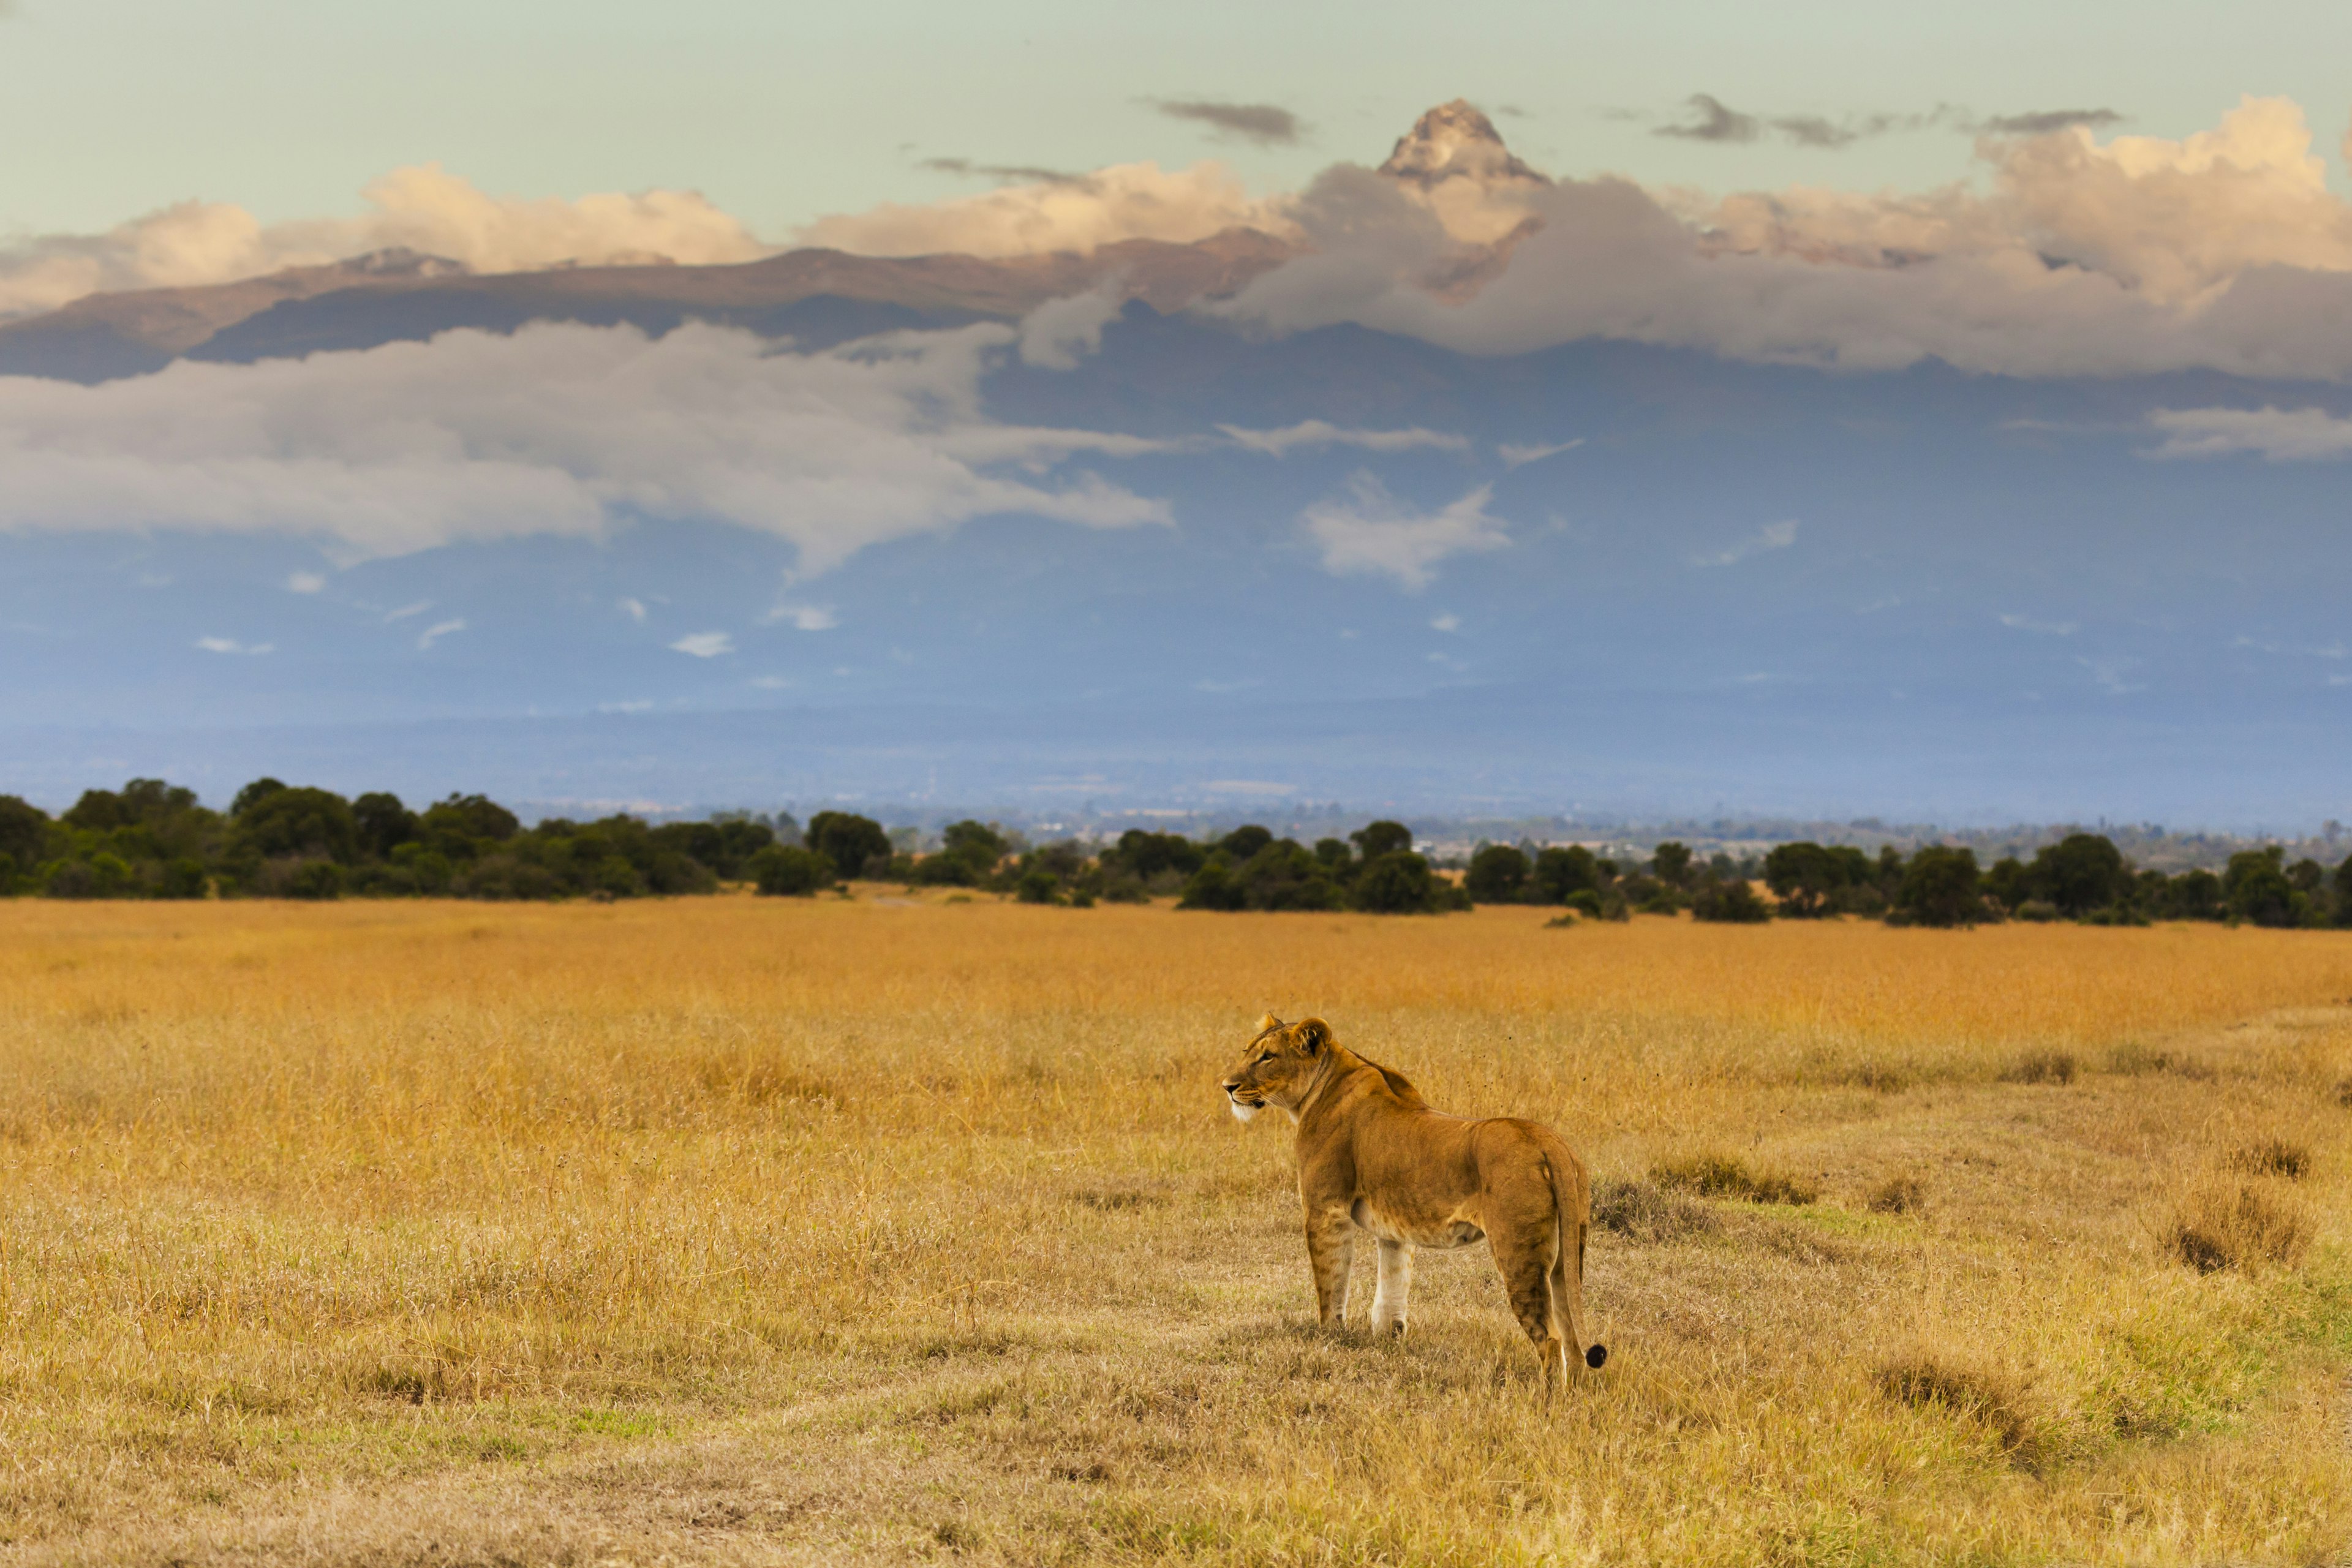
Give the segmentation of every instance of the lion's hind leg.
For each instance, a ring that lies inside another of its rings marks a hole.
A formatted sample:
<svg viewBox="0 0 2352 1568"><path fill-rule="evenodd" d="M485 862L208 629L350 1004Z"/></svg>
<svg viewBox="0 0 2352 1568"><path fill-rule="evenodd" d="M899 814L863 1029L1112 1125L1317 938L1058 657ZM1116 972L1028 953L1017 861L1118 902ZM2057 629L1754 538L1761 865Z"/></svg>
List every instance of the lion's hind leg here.
<svg viewBox="0 0 2352 1568"><path fill-rule="evenodd" d="M1411 1247L1403 1242L1383 1239L1379 1243L1377 1284L1370 1311L1370 1325L1375 1332L1390 1332L1401 1338L1406 1333L1407 1304L1412 1273L1412 1254Z"/></svg>
<svg viewBox="0 0 2352 1568"><path fill-rule="evenodd" d="M1493 1252L1511 1308L1538 1356L1548 1394L1566 1381L1567 1349L1555 1305L1552 1273L1557 1255L1556 1228L1548 1222L1531 1235L1512 1234L1519 1227L1507 1226L1489 1231Z"/></svg>

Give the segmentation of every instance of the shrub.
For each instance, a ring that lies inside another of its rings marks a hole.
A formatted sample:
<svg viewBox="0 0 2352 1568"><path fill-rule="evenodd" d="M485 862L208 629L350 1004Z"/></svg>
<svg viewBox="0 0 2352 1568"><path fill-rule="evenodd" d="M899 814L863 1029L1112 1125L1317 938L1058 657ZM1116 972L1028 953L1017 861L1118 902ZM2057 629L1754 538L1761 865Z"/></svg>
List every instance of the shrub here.
<svg viewBox="0 0 2352 1568"><path fill-rule="evenodd" d="M2061 919L2061 912L2056 905L2043 900L2029 899L2014 907L2012 916L2020 921L2035 923L2047 923Z"/></svg>
<svg viewBox="0 0 2352 1568"><path fill-rule="evenodd" d="M2076 1060L2071 1053L2061 1051L2040 1051L2027 1054L2014 1061L1999 1075L2000 1081L2025 1084L2070 1084L2076 1072Z"/></svg>
<svg viewBox="0 0 2352 1568"><path fill-rule="evenodd" d="M777 844L756 852L746 864L760 894L772 896L809 896L833 881L833 868L827 858L805 847Z"/></svg>
<svg viewBox="0 0 2352 1568"><path fill-rule="evenodd" d="M1695 921L1722 923L1759 923L1769 921L1771 911L1745 879L1713 882L1704 887L1694 896L1690 908Z"/></svg>
<svg viewBox="0 0 2352 1568"><path fill-rule="evenodd" d="M292 868L282 882L283 896L292 899L322 901L339 899L343 891L344 879L341 868L331 860L314 859L300 862ZM298 793L290 790L283 793L289 795Z"/></svg>
<svg viewBox="0 0 2352 1568"><path fill-rule="evenodd" d="M828 811L817 813L811 818L804 835L804 847L824 857L838 876L845 879L866 876L868 866L878 861L885 872L894 849L887 834L877 822L858 815Z"/></svg>
<svg viewBox="0 0 2352 1568"><path fill-rule="evenodd" d="M156 897L167 900L201 900L206 898L209 889L209 880L204 864L199 860L185 857L173 859L164 866L156 886Z"/></svg>
<svg viewBox="0 0 2352 1568"><path fill-rule="evenodd" d="M1570 892L1561 900L1568 909L1595 919L1604 918L1604 901L1601 894L1595 889L1584 888Z"/></svg>
<svg viewBox="0 0 2352 1568"><path fill-rule="evenodd" d="M2161 1248L2202 1274L2228 1268L2252 1270L2266 1263L2293 1264L2309 1246L2313 1227L2305 1212L2290 1199L2251 1182L2215 1181L2199 1184L2177 1198L2158 1235Z"/></svg>
<svg viewBox="0 0 2352 1568"><path fill-rule="evenodd" d="M1979 873L1972 849L1928 845L1918 849L1905 867L1895 900L1895 912L1919 925L1945 928L1970 925L1985 918L1985 903L1979 890Z"/></svg>
<svg viewBox="0 0 2352 1568"><path fill-rule="evenodd" d="M1357 847L1361 859L1367 864L1388 854L1411 851L1413 841L1412 830L1400 823L1386 819L1372 822L1349 837Z"/></svg>
<svg viewBox="0 0 2352 1568"><path fill-rule="evenodd" d="M1637 1240L1661 1243L1719 1229L1719 1223L1712 1211L1688 1198L1640 1179L1603 1178L1595 1184L1591 1197L1591 1221L1600 1228Z"/></svg>
<svg viewBox="0 0 2352 1568"><path fill-rule="evenodd" d="M1531 865L1524 852L1513 846L1497 844L1482 847L1472 856L1464 884L1472 901L1485 905L1525 902L1528 889Z"/></svg>
<svg viewBox="0 0 2352 1568"><path fill-rule="evenodd" d="M1706 1197L1723 1197L1752 1202L1804 1205L1817 1201L1821 1193L1817 1184L1788 1173L1754 1170L1738 1155L1712 1152L1663 1162L1652 1167L1652 1178L1662 1185L1691 1191Z"/></svg>
<svg viewBox="0 0 2352 1568"><path fill-rule="evenodd" d="M1367 860L1351 889L1353 907L1367 912L1391 914L1433 912L1439 908L1440 884L1423 858L1408 850L1393 850Z"/></svg>
<svg viewBox="0 0 2352 1568"><path fill-rule="evenodd" d="M1875 1380L1885 1396L1912 1406L1937 1409L1979 1423L1991 1432L2004 1451L2014 1453L2032 1446L2032 1428L2023 1411L2020 1388L2009 1375L1922 1348L1890 1359L1878 1366Z"/></svg>
<svg viewBox="0 0 2352 1568"><path fill-rule="evenodd" d="M2263 1139L2240 1148L2231 1154L2228 1163L2231 1168L2252 1175L2282 1177L2290 1180L2300 1180L2309 1173L2312 1158L2308 1148L2273 1136Z"/></svg>
<svg viewBox="0 0 2352 1568"><path fill-rule="evenodd" d="M1186 882L1179 900L1178 908L1235 912L1246 907L1246 891L1234 877L1228 862L1220 855L1209 858Z"/></svg>
<svg viewBox="0 0 2352 1568"><path fill-rule="evenodd" d="M1557 905L1573 900L1580 893L1591 893L1597 902L1601 880L1599 863L1591 852L1580 845L1541 848L1535 857L1529 876L1531 901Z"/></svg>
<svg viewBox="0 0 2352 1568"><path fill-rule="evenodd" d="M1060 900L1060 880L1049 870L1038 868L1028 870L1021 876L1015 889L1017 902L1034 905L1053 905Z"/></svg>
<svg viewBox="0 0 2352 1568"><path fill-rule="evenodd" d="M1866 1206L1871 1212L1892 1215L1903 1215L1916 1212L1924 1203L1924 1188L1916 1178L1908 1174L1898 1174L1889 1178L1870 1192L1866 1199Z"/></svg>

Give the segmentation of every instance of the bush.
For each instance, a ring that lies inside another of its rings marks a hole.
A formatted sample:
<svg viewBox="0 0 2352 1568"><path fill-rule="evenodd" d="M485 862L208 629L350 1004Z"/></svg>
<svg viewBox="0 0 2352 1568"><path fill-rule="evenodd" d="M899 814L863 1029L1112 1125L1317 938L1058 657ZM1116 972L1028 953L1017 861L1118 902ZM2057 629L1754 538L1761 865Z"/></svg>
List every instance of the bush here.
<svg viewBox="0 0 2352 1568"><path fill-rule="evenodd" d="M192 858L179 858L165 864L157 884L156 897L166 900L203 900L208 896L209 881L204 863Z"/></svg>
<svg viewBox="0 0 2352 1568"><path fill-rule="evenodd" d="M315 859L300 862L293 868L283 882L284 895L292 899L322 901L339 899L343 892L344 879L342 869L331 860Z"/></svg>
<svg viewBox="0 0 2352 1568"><path fill-rule="evenodd" d="M1246 908L1246 891L1234 877L1228 862L1220 855L1208 859L1186 882L1178 903L1179 909L1237 911Z"/></svg>
<svg viewBox="0 0 2352 1568"><path fill-rule="evenodd" d="M1517 847L1507 845L1487 845L1478 849L1471 858L1464 884L1473 902L1483 904L1507 904L1525 901L1529 887L1530 867L1528 857Z"/></svg>
<svg viewBox="0 0 2352 1568"><path fill-rule="evenodd" d="M2309 1246L2313 1228L2307 1215L2291 1200L2248 1182L2207 1182L2177 1198L2158 1237L2162 1249L2201 1274L2231 1268L2249 1271L2268 1263L2292 1265Z"/></svg>
<svg viewBox="0 0 2352 1568"><path fill-rule="evenodd" d="M1871 1191L1866 1199L1866 1205L1870 1212L1900 1215L1918 1211L1924 1201L1924 1191L1921 1184L1912 1175L1898 1174L1891 1177Z"/></svg>
<svg viewBox="0 0 2352 1568"><path fill-rule="evenodd" d="M1691 1191L1703 1197L1725 1197L1751 1202L1801 1205L1812 1204L1820 1197L1819 1184L1791 1173L1751 1169L1738 1155L1718 1152L1699 1154L1659 1163L1652 1168L1652 1178L1662 1185Z"/></svg>
<svg viewBox="0 0 2352 1568"><path fill-rule="evenodd" d="M842 879L867 876L867 868L878 862L877 872L886 872L894 849L887 833L875 820L850 813L820 812L811 818L803 838L806 848L824 857Z"/></svg>
<svg viewBox="0 0 2352 1568"><path fill-rule="evenodd" d="M1895 902L1895 911L1913 923L1942 929L1969 925L1986 918L1985 903L1979 890L1979 873L1972 849L1928 845L1916 851L1904 869Z"/></svg>
<svg viewBox="0 0 2352 1568"><path fill-rule="evenodd" d="M1591 1221L1599 1228L1641 1241L1665 1242L1721 1228L1714 1212L1688 1198L1638 1179L1603 1178L1595 1184L1591 1197Z"/></svg>
<svg viewBox="0 0 2352 1568"><path fill-rule="evenodd" d="M810 896L834 880L832 865L825 857L807 848L787 845L772 844L751 856L747 865L759 894L770 896Z"/></svg>
<svg viewBox="0 0 2352 1568"><path fill-rule="evenodd" d="M1351 888L1352 907L1366 912L1390 914L1435 912L1440 907L1440 884L1423 858L1408 850L1392 850L1368 860Z"/></svg>
<svg viewBox="0 0 2352 1568"><path fill-rule="evenodd" d="M1590 892L1597 899L1601 882L1600 864L1595 857L1581 845L1543 847L1535 858L1529 877L1531 901L1554 905L1571 902L1577 894Z"/></svg>
<svg viewBox="0 0 2352 1568"><path fill-rule="evenodd" d="M1734 879L1706 884L1692 899L1691 910L1695 921L1721 923L1759 923L1769 921L1771 911L1745 879Z"/></svg>
<svg viewBox="0 0 2352 1568"><path fill-rule="evenodd" d="M1050 871L1041 868L1029 870L1023 874L1016 885L1015 895L1018 902L1034 905L1052 905L1060 901L1061 881Z"/></svg>
<svg viewBox="0 0 2352 1568"><path fill-rule="evenodd" d="M2025 1084L2070 1084L2075 1075L2077 1063L2073 1054L2062 1051L2032 1052L2018 1059L1999 1075L2000 1081Z"/></svg>
<svg viewBox="0 0 2352 1568"><path fill-rule="evenodd" d="M2228 1163L2231 1168L2250 1174L2299 1180L2308 1173L2313 1159L2306 1147L2273 1136L2235 1150Z"/></svg>

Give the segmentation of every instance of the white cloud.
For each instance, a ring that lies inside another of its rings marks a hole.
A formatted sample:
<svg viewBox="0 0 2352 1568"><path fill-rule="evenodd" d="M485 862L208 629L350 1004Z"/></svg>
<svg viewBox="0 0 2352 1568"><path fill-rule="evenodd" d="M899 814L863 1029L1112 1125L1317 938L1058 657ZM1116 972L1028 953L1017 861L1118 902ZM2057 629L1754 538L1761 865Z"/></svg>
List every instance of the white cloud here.
<svg viewBox="0 0 2352 1568"><path fill-rule="evenodd" d="M2133 693L2147 689L2146 685L2130 682L2126 678L2130 671L2139 667L2144 661L2137 658L2126 656L2077 657L2076 662L2089 671L2095 682L2104 689L2117 695Z"/></svg>
<svg viewBox="0 0 2352 1568"><path fill-rule="evenodd" d="M2067 637L2074 635L2079 628L2078 624L2071 621L2058 622L2041 620L2019 614L2003 614L1999 616L2000 623L2008 627L2050 636Z"/></svg>
<svg viewBox="0 0 2352 1568"><path fill-rule="evenodd" d="M1026 429L991 423L980 411L981 379L1017 340L1016 328L992 324L883 336L816 355L784 353L747 332L691 323L654 341L635 329L540 323L506 337L463 330L430 341L244 365L179 362L154 374L89 386L0 377L0 530L120 531L163 529L310 536L344 561L395 555L449 543L548 534L593 539L635 520L710 519L775 535L796 546L802 576L824 571L866 545L998 514L1026 514L1106 530L1171 522L1169 508L1087 473L1046 476L1077 453L1118 457L1165 444L1085 431Z"/></svg>
<svg viewBox="0 0 2352 1568"><path fill-rule="evenodd" d="M1449 612L1435 616L1429 624L1432 629L1444 634L1457 632L1462 623L1458 615Z"/></svg>
<svg viewBox="0 0 2352 1568"><path fill-rule="evenodd" d="M1763 552L1787 549L1794 544L1801 526L1796 520L1784 520L1761 527L1756 533L1720 551L1691 556L1691 564L1702 567L1727 566Z"/></svg>
<svg viewBox="0 0 2352 1568"><path fill-rule="evenodd" d="M543 268L562 262L610 263L665 258L686 265L744 261L772 252L740 223L696 193L675 191L591 195L574 200L493 197L433 163L394 170L362 188L363 216L267 225L236 205L184 202L135 219L99 236L44 236L0 248L0 318L55 308L93 291L209 285L263 275L292 267L320 265L381 249L406 248L491 272Z"/></svg>
<svg viewBox="0 0 2352 1568"><path fill-rule="evenodd" d="M1558 443L1528 446L1498 445L1496 450L1508 470L1580 447L1584 444L1584 438L1579 437Z"/></svg>
<svg viewBox="0 0 2352 1568"><path fill-rule="evenodd" d="M2326 189L2300 110L2284 100L2246 100L2212 132L2176 142L2125 137L2103 144L2084 127L1979 142L1994 177L1990 194L1958 184L1915 198L1793 190L1714 201L1612 179L1560 182L1523 195L1537 228L1517 241L1506 267L1467 294L1428 286L1459 243L1392 183L1342 166L1322 174L1296 204L1305 254L1260 277L1216 310L1279 331L1350 321L1476 353L1516 353L1592 336L1697 348L1745 360L1889 370L1937 356L1964 370L2025 375L2131 374L2203 366L2247 375L2332 378L2352 373L2352 206Z"/></svg>
<svg viewBox="0 0 2352 1568"><path fill-rule="evenodd" d="M324 588L327 580L324 574L311 572L297 571L289 574L286 584L287 589L290 592L302 595L317 594Z"/></svg>
<svg viewBox="0 0 2352 1568"><path fill-rule="evenodd" d="M1317 502L1301 515L1310 535L1321 546L1324 568L1335 574L1368 574L1391 576L1408 591L1420 591L1431 581L1434 565L1452 555L1500 550L1511 542L1504 524L1486 512L1493 487L1481 485L1437 512L1423 513L1398 500L1371 474L1360 472L1350 479L1347 498Z"/></svg>
<svg viewBox="0 0 2352 1568"><path fill-rule="evenodd" d="M1123 300L1116 277L1090 292L1048 302L1033 310L1022 322L1018 353L1024 363L1053 370L1073 370L1086 357L1099 350L1102 329L1119 315Z"/></svg>
<svg viewBox="0 0 2352 1568"><path fill-rule="evenodd" d="M436 642L443 637L467 629L467 623L461 618L453 618L434 624L419 635L415 646L420 651L429 649Z"/></svg>
<svg viewBox="0 0 2352 1568"><path fill-rule="evenodd" d="M383 622L388 625L425 613L433 607L435 602L427 600L415 602L385 613Z"/></svg>
<svg viewBox="0 0 2352 1568"><path fill-rule="evenodd" d="M651 700L639 699L604 702L598 705L598 712L615 714L630 714L649 711L656 706Z"/></svg>
<svg viewBox="0 0 2352 1568"><path fill-rule="evenodd" d="M1237 446L1279 458L1292 450L1337 445L1384 453L1421 448L1465 451L1471 445L1465 437L1415 427L1397 430L1345 429L1319 419L1275 429L1259 430L1222 424L1216 429Z"/></svg>
<svg viewBox="0 0 2352 1568"><path fill-rule="evenodd" d="M801 244L877 256L914 256L951 252L992 258L1059 251L1086 251L1130 238L1189 243L1236 226L1279 234L1288 230L1286 198L1252 199L1237 176L1222 163L1205 161L1171 173L1151 163L1114 165L1072 178L1033 181L931 205L886 204L858 214L828 216L803 228L793 237Z"/></svg>
<svg viewBox="0 0 2352 1568"><path fill-rule="evenodd" d="M647 616L647 607L638 599L632 597L625 597L617 600L617 607L637 624L644 624Z"/></svg>
<svg viewBox="0 0 2352 1568"><path fill-rule="evenodd" d="M805 632L819 632L835 628L840 624L835 612L830 606L801 605L779 605L762 617L769 624L788 621L797 629Z"/></svg>
<svg viewBox="0 0 2352 1568"><path fill-rule="evenodd" d="M239 655L266 655L274 651L274 644L244 645L233 639L208 636L197 639L194 646L202 650L218 654Z"/></svg>
<svg viewBox="0 0 2352 1568"><path fill-rule="evenodd" d="M686 635L667 645L669 648L699 658L710 658L729 654L735 651L731 635L721 630Z"/></svg>
<svg viewBox="0 0 2352 1568"><path fill-rule="evenodd" d="M2155 411L2148 421L2165 435L2164 442L2149 455L2168 458L2194 458L2253 453L2272 461L2334 460L2352 456L2352 418L2340 418L2318 408L2286 410L2267 406L2256 411L2219 408Z"/></svg>

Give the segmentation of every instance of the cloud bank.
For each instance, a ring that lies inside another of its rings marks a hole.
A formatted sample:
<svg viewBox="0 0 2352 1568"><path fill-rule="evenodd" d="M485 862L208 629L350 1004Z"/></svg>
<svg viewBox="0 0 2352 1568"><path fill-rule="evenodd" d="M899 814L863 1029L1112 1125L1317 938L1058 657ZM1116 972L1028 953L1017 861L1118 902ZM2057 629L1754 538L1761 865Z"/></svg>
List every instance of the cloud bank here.
<svg viewBox="0 0 2352 1568"><path fill-rule="evenodd" d="M991 515L1026 514L1097 529L1169 523L1169 508L1084 471L1059 471L1076 454L1119 455L1157 448L1133 437L996 425L980 414L980 378L1019 342L1018 328L991 324L873 339L821 355L782 353L746 332L691 324L654 341L634 329L541 324L507 336L457 331L430 341L243 366L180 362L154 374L89 386L0 377L0 530L191 531L310 536L346 561L530 534L594 537L636 520L711 519L771 534L796 546L801 575L821 573L870 544Z"/></svg>
<svg viewBox="0 0 2352 1568"><path fill-rule="evenodd" d="M358 217L264 225L239 205L194 201L179 204L94 236L48 236L0 247L0 318L51 310L94 291L201 286L252 278L294 267L322 265L378 250L404 247L491 272L544 268L568 261L593 264L665 259L681 264L738 262L772 253L743 225L696 193L674 191L594 195L574 200L493 197L435 163L394 170L362 189L367 213Z"/></svg>

